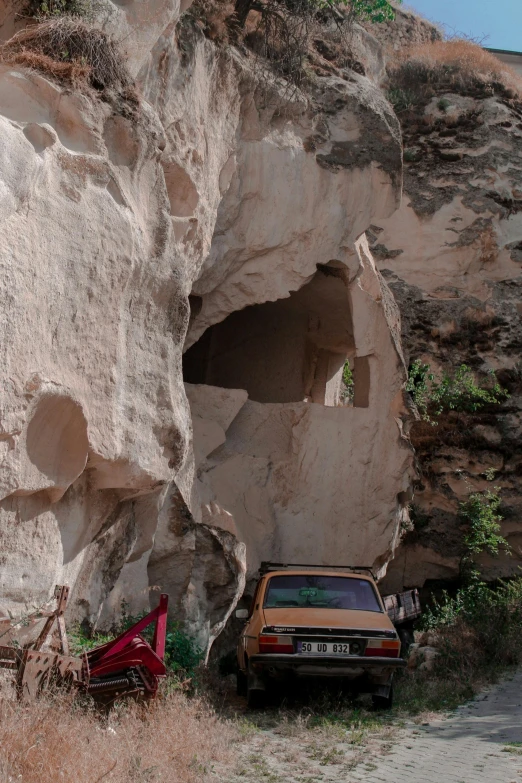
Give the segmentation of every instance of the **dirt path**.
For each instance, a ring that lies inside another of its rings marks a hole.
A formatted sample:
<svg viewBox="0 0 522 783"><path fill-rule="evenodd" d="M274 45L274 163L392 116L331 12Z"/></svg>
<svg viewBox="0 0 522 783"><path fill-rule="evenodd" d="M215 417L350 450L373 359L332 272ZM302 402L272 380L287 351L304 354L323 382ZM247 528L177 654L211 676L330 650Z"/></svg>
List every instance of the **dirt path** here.
<svg viewBox="0 0 522 783"><path fill-rule="evenodd" d="M351 783L494 783L522 783L522 671L511 679L504 681L478 696L473 702L460 708L448 717L422 721L410 721L386 726L366 720L357 728L349 730L334 721L319 723L305 719L251 731L241 744L240 759L234 772L221 779L223 783Z"/></svg>

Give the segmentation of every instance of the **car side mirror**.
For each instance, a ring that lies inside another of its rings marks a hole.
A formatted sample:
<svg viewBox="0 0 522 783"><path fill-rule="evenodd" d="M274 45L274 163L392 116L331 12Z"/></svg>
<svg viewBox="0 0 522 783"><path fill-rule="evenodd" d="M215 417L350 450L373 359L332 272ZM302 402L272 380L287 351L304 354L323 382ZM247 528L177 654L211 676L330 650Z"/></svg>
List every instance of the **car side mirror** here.
<svg viewBox="0 0 522 783"><path fill-rule="evenodd" d="M247 620L249 616L249 613L248 609L237 609L235 613L235 617L240 620Z"/></svg>

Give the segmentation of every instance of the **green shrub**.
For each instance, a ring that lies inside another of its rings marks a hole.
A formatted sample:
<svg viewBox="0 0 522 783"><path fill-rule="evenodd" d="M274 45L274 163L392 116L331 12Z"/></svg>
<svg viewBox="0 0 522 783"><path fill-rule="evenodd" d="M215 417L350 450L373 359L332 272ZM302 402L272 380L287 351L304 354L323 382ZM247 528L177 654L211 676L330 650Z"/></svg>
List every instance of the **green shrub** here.
<svg viewBox="0 0 522 783"><path fill-rule="evenodd" d="M491 404L499 404L509 397L509 393L499 385L493 371L488 373L489 379L488 385L478 385L471 368L463 364L451 373L444 372L440 378L436 377L428 364L424 364L419 360L415 360L410 367L406 390L410 392L422 418L433 423L432 416L440 416L443 412L447 412L452 410L469 413L475 413L485 406Z"/></svg>
<svg viewBox="0 0 522 783"><path fill-rule="evenodd" d="M507 392L496 381L493 370L489 373L490 377L495 379L491 387L477 385L471 368L464 364L457 368L453 375L443 374L441 380L433 384L432 395L436 416L444 411L451 410L473 413L488 404L499 404L509 396Z"/></svg>
<svg viewBox="0 0 522 783"><path fill-rule="evenodd" d="M500 535L500 523L503 518L498 512L502 500L498 494L499 488L495 487L496 492L488 490L484 492L472 492L466 501L460 503L459 515L462 520L468 523L469 531L465 536L464 543L467 550L467 557L472 559L482 552L486 552L494 556L498 555L502 546L508 552L509 546L505 538Z"/></svg>
<svg viewBox="0 0 522 783"><path fill-rule="evenodd" d="M105 634L97 632L91 632L86 623L73 625L67 633L71 655L79 656L98 646L100 646L114 639L121 631L115 630L114 634Z"/></svg>
<svg viewBox="0 0 522 783"><path fill-rule="evenodd" d="M422 627L437 631L440 660L437 665L439 672L448 671L479 675L481 671L493 670L509 665L519 665L522 661L522 576L492 587L481 581L474 581L459 590L453 597L445 593L440 601L434 601L432 606L424 612Z"/></svg>
<svg viewBox="0 0 522 783"><path fill-rule="evenodd" d="M374 23L382 23L386 21L393 21L395 18L395 10L392 4L386 0L334 0L330 0L329 5L347 6L356 18Z"/></svg>
<svg viewBox="0 0 522 783"><path fill-rule="evenodd" d="M437 631L440 656L437 665L439 673L454 672L467 677L477 676L482 671L493 671L503 666L518 664L522 661L522 577L491 586L481 580L474 561L483 551L497 557L502 547L509 552L509 544L500 534L500 524L502 517L498 512L501 502L497 486L494 491L472 492L466 501L460 503L459 518L469 526L463 541L465 554L461 562L461 576L464 583L452 597L445 590L440 601L434 599L431 606L424 611L421 625L423 629Z"/></svg>
<svg viewBox="0 0 522 783"><path fill-rule="evenodd" d="M94 12L93 0L29 0L27 7L27 12L32 15L40 19L49 19L63 16L82 17L90 17Z"/></svg>
<svg viewBox="0 0 522 783"><path fill-rule="evenodd" d="M167 626L165 657L166 664L169 670L177 674L191 678L194 677L196 669L203 659L203 650L198 646L193 638L185 632L181 624L175 621L170 621Z"/></svg>

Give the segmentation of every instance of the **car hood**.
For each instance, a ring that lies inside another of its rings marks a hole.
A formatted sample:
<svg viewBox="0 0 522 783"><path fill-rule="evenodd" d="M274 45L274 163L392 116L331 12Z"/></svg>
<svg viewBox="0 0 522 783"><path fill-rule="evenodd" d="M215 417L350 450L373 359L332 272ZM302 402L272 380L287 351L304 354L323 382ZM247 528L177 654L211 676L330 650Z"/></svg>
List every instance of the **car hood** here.
<svg viewBox="0 0 522 783"><path fill-rule="evenodd" d="M313 608L264 608L263 611L266 625L270 626L293 627L299 626L314 627L341 628L378 630L393 630L394 626L386 613L356 610Z"/></svg>

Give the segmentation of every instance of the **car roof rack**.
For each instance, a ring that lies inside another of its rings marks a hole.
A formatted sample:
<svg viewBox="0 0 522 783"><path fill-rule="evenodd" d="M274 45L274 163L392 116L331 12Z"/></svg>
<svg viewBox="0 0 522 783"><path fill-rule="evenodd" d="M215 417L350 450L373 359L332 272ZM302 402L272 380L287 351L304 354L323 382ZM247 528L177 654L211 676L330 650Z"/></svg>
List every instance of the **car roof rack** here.
<svg viewBox="0 0 522 783"><path fill-rule="evenodd" d="M276 571L297 568L295 569L326 570L342 570L354 572L360 571L369 573L375 581L376 577L371 567L361 566L337 565L312 564L290 563L276 563L268 561L262 561L260 567L259 572L261 576L271 571Z"/></svg>

